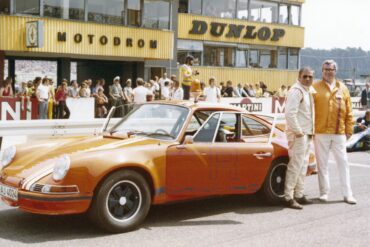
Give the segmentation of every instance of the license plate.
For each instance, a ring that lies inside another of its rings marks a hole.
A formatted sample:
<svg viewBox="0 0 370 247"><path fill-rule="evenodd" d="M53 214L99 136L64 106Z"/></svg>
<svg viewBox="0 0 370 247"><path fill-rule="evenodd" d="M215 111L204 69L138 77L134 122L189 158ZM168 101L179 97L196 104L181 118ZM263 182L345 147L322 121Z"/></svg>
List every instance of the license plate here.
<svg viewBox="0 0 370 247"><path fill-rule="evenodd" d="M7 198L11 199L15 201L18 201L18 190L15 188L11 187L1 184L0 185L0 196L3 196Z"/></svg>

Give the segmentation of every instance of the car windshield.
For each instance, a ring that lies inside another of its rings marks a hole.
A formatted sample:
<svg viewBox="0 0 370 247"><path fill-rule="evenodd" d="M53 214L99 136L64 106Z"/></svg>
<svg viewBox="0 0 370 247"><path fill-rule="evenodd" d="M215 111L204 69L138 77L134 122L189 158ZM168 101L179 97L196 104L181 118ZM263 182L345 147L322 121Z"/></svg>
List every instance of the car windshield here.
<svg viewBox="0 0 370 247"><path fill-rule="evenodd" d="M181 106L161 104L143 104L133 111L115 126L111 129L110 133L126 133L138 135L144 135L155 138L171 140L176 139L182 128L185 122L189 112L189 109Z"/></svg>

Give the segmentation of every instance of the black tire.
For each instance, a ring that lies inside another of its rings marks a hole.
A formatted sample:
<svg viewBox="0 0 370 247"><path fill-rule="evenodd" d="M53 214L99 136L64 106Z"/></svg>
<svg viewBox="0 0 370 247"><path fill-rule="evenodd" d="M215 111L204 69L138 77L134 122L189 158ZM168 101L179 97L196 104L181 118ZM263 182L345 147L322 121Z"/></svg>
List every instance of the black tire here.
<svg viewBox="0 0 370 247"><path fill-rule="evenodd" d="M120 170L108 176L97 189L88 213L90 220L97 226L109 232L116 233L126 232L136 229L145 219L149 211L151 203L151 196L150 189L147 182L142 175L134 171L128 170Z"/></svg>
<svg viewBox="0 0 370 247"><path fill-rule="evenodd" d="M285 178L287 166L289 161L288 157L282 157L276 159L272 162L268 173L266 177L262 187L259 192L259 193L263 198L266 202L273 205L280 204L284 201L284 192Z"/></svg>

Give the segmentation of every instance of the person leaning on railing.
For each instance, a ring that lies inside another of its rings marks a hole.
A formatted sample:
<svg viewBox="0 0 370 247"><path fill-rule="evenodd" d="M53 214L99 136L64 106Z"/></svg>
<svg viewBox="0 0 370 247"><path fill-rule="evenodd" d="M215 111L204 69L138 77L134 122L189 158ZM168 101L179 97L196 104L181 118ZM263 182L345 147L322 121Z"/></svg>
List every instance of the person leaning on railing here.
<svg viewBox="0 0 370 247"><path fill-rule="evenodd" d="M11 77L7 77L3 83L3 85L4 86L0 87L0 97L14 97L14 94L12 86L12 79Z"/></svg>
<svg viewBox="0 0 370 247"><path fill-rule="evenodd" d="M68 96L68 92L67 83L66 81L63 81L60 86L59 86L55 95L55 97L57 108L57 118L62 119L68 119L70 115L70 112L68 107L66 103L66 100Z"/></svg>

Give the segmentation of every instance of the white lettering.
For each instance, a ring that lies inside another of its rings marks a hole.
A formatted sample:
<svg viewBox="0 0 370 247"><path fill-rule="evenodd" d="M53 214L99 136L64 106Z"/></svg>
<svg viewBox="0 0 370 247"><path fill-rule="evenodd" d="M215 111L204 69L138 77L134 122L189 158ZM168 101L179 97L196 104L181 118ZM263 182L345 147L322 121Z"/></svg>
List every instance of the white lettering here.
<svg viewBox="0 0 370 247"><path fill-rule="evenodd" d="M14 109L10 106L8 102L2 102L1 105L1 119L2 121L6 121L7 119L7 114L9 114L11 118L11 119L8 120L20 120L21 111L21 107L20 102L16 102L16 109Z"/></svg>

